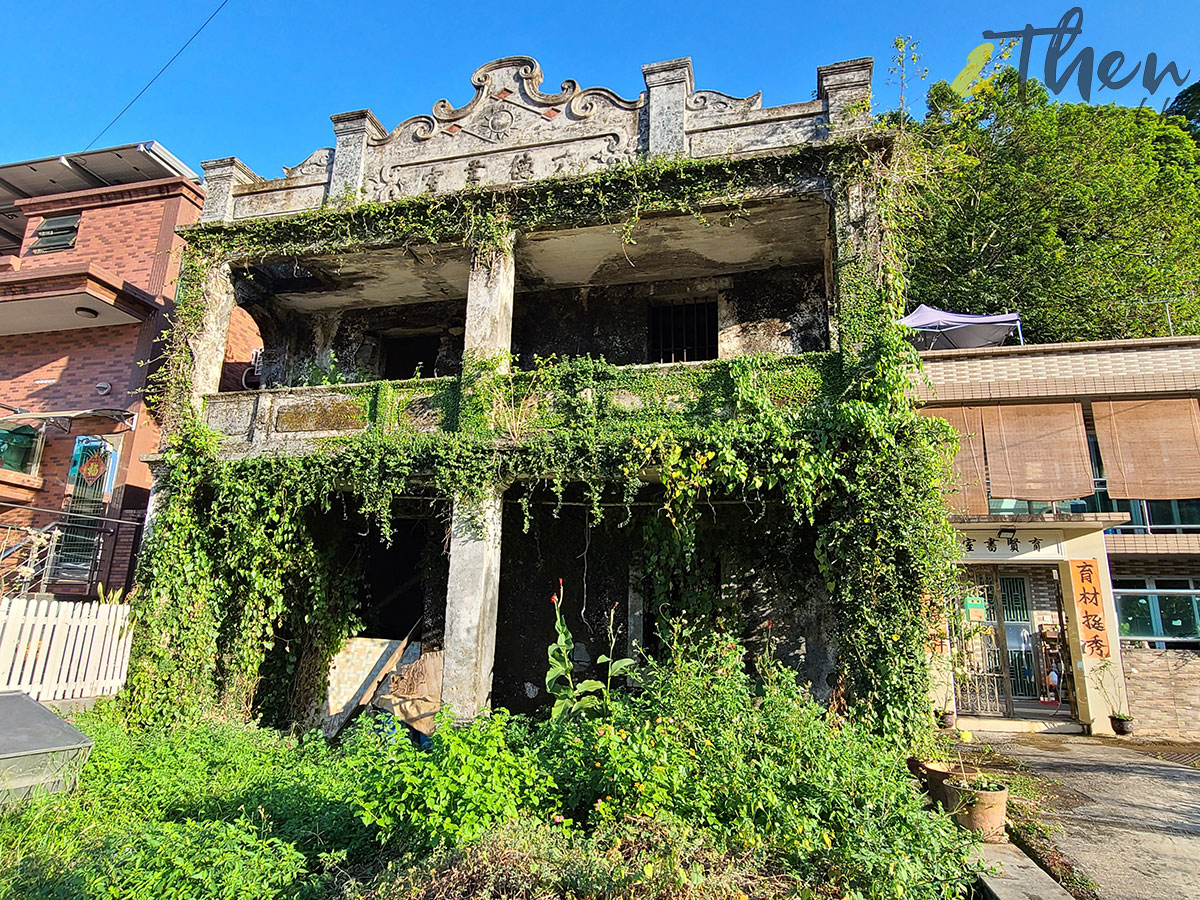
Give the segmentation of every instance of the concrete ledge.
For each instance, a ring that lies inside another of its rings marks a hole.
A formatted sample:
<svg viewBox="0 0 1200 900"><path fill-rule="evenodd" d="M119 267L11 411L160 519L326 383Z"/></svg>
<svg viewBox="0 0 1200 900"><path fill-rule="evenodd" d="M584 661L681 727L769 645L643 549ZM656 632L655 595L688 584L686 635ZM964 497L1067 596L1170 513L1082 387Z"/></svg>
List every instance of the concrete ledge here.
<svg viewBox="0 0 1200 900"><path fill-rule="evenodd" d="M989 900L1071 900L1070 894L1018 848L1010 844L983 844L980 853L984 861L996 874L982 875L979 880L980 896Z"/></svg>
<svg viewBox="0 0 1200 900"><path fill-rule="evenodd" d="M1038 733L1083 734L1085 728L1078 722L1067 718L1049 719L1023 719L992 717L958 716L956 727L961 730L983 733Z"/></svg>

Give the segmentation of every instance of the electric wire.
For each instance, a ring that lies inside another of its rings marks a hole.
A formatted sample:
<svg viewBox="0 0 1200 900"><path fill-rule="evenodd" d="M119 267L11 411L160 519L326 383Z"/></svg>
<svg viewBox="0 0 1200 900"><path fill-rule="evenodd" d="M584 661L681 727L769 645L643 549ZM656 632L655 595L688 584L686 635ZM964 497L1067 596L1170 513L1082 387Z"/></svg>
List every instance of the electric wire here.
<svg viewBox="0 0 1200 900"><path fill-rule="evenodd" d="M138 93L92 140L85 148L84 152L91 149L99 140L146 92L207 26L224 7L228 4L229 0L223 0L200 26Z"/></svg>

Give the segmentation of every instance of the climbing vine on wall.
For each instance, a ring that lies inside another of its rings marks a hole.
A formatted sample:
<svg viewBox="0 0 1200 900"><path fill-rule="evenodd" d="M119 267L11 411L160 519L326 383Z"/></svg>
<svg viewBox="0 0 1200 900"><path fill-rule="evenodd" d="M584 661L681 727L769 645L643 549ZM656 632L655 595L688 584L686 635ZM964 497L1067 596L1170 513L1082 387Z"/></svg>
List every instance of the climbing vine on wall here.
<svg viewBox="0 0 1200 900"><path fill-rule="evenodd" d="M257 707L294 720L312 706L337 645L354 631L359 578L354 536L329 524L370 521L387 537L394 502L417 494L468 511L495 489L518 483L511 493L525 504L536 489L562 498L567 485L582 485L594 518L615 513L645 536L646 567L659 608L701 610L712 601L694 575L698 520L716 500L781 510L791 524L789 552L813 559L826 584L841 647L838 697L898 732L926 714L924 659L927 629L922 600L947 574L953 546L938 488L945 465L945 436L937 422L917 417L905 393L913 357L893 321L903 286L899 255L889 236L890 192L878 151L863 146L751 160L652 161L562 182L324 209L292 217L193 230L166 362L153 381L161 414L171 427L160 507L143 556L136 645L126 702L133 714L148 719L218 709L245 716ZM215 438L199 424L191 402L191 353L204 328L206 286L212 273L235 262L339 253L410 242L460 241L485 250L498 250L512 230L607 221L633 242L643 215L671 211L710 217L714 204L731 214L764 190L809 190L815 174L831 179L837 215L839 352L784 358L748 357L674 370L623 369L594 358L537 360L510 374L495 360L466 360L459 378L336 388L361 401L366 430L302 457L220 458ZM417 400L439 420L436 429L411 427L405 413ZM632 502L649 495L660 507L634 516Z"/></svg>

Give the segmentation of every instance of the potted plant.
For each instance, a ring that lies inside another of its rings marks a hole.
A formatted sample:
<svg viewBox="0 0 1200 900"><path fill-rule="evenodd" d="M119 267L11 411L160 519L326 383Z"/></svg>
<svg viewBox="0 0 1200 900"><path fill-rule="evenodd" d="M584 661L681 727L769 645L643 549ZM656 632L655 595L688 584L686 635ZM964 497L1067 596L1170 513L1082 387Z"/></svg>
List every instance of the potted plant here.
<svg viewBox="0 0 1200 900"><path fill-rule="evenodd" d="M937 713L936 717L939 728L943 730L951 730L955 728L957 719L955 709L944 709Z"/></svg>
<svg viewBox="0 0 1200 900"><path fill-rule="evenodd" d="M1133 734L1133 726L1134 720L1132 716L1126 713L1114 713L1109 716L1111 726L1114 732L1118 735L1126 736Z"/></svg>
<svg viewBox="0 0 1200 900"><path fill-rule="evenodd" d="M1006 786L983 775L977 774L972 776L947 779L942 786L946 799L946 807L959 826L978 835L986 843L1001 843L1006 840L1005 825L1008 790Z"/></svg>
<svg viewBox="0 0 1200 900"><path fill-rule="evenodd" d="M923 779L928 795L949 812L953 809L947 789L947 782L952 779L964 780L980 776L980 771L977 767L958 762L943 760L936 760L924 763L924 775Z"/></svg>
<svg viewBox="0 0 1200 900"><path fill-rule="evenodd" d="M1113 668L1112 658L1104 660L1095 667L1091 675L1091 679L1111 710L1109 717L1111 727L1115 734L1125 736L1133 734L1134 717L1128 712L1128 708L1122 701L1126 696L1119 683L1115 684L1107 677Z"/></svg>

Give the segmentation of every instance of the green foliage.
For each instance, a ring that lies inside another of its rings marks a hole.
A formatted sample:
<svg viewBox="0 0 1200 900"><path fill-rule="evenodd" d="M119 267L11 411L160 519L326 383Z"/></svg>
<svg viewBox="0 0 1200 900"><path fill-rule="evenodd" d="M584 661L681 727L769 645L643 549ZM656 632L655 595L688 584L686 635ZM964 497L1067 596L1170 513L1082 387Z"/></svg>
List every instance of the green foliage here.
<svg viewBox="0 0 1200 900"><path fill-rule="evenodd" d="M298 742L260 728L209 722L131 732L109 710L100 708L75 722L96 742L73 794L44 796L0 816L0 898L17 900L119 897L171 900L196 897L297 898L321 896L338 872L371 861L378 851L373 830L363 826L349 800L358 779L353 768L357 757L336 751L320 738Z"/></svg>
<svg viewBox="0 0 1200 900"><path fill-rule="evenodd" d="M0 816L0 898L198 897L339 898L530 896L533 886L560 886L566 896L693 897L777 896L944 899L962 897L974 871L967 860L970 838L940 813L925 809L903 761L904 750L856 725L837 722L803 693L789 669L763 659L752 675L740 646L725 637L676 640L666 660L652 664L635 694L613 691L606 717L563 716L534 723L497 712L460 726L444 718L426 750L415 747L388 716L358 722L338 746L315 734L298 742L262 728L209 721L132 732L107 709L87 715L79 723L97 742L74 794L45 797Z"/></svg>
<svg viewBox="0 0 1200 900"><path fill-rule="evenodd" d="M558 593L551 599L555 612L556 641L547 648L549 665L545 682L548 694L556 698L550 714L552 721L571 714L582 714L586 716L607 715L610 709L612 680L633 670L636 661L628 658L617 659L612 656L616 646L615 606L610 610L608 623L609 651L597 657L597 663L606 667L606 681L588 679L577 683L574 679L574 639L562 612L563 594L561 578Z"/></svg>
<svg viewBox="0 0 1200 900"><path fill-rule="evenodd" d="M638 695L615 701L610 719L594 722L575 718L551 722L541 730L541 756L559 789L565 815L595 827L608 827L632 817L677 819L705 829L721 847L736 853L764 853L784 866L805 884L834 884L844 895L875 898L956 896L967 886L965 858L969 840L944 817L929 814L911 785L901 749L853 724L832 725L826 712L807 697L790 670L775 662L760 659L757 679L747 672L742 648L727 638L709 635L676 644L666 662L651 662Z"/></svg>
<svg viewBox="0 0 1200 900"><path fill-rule="evenodd" d="M513 745L507 713L498 710L490 715L479 717L462 727L455 727L451 718L444 713L428 749L422 750L402 735L379 747L365 760L355 798L364 822L378 828L382 840L397 839L409 849L427 850L440 844L458 845L476 840L491 826L524 813L544 813L555 786L528 751Z"/></svg>
<svg viewBox="0 0 1200 900"><path fill-rule="evenodd" d="M1033 79L1020 88L1015 71L1008 67L979 83L970 99L963 100L942 81L929 90L929 114L923 123L908 130L900 157L914 176L910 204L897 222L911 282L909 301L970 313L1021 312L1026 339L1037 342L1114 339L1197 332L1200 318L1200 149L1177 118L1164 118L1147 109L1053 102L1044 88ZM1170 301L1170 326L1163 301Z"/></svg>
<svg viewBox="0 0 1200 900"><path fill-rule="evenodd" d="M1164 112L1169 116L1180 116L1184 121L1184 126L1200 145L1200 81L1186 88L1177 95Z"/></svg>
<svg viewBox="0 0 1200 900"><path fill-rule="evenodd" d="M305 876L305 856L290 844L270 836L268 823L257 824L243 815L233 822L195 821L154 823L138 835L135 842L103 860L97 870L86 874L81 887L84 896L110 896L136 900L208 900L213 897L231 900L265 900L293 896L296 883Z"/></svg>
<svg viewBox="0 0 1200 900"><path fill-rule="evenodd" d="M385 900L416 898L423 900L491 900L500 896L512 900L543 900L550 897L599 898L625 897L634 900L730 900L792 898L807 900L821 895L798 885L760 859L720 851L702 831L674 821L639 819L584 833L534 820L514 820L494 829L478 842L437 856L430 867L397 868L383 875L372 887L372 899Z"/></svg>

